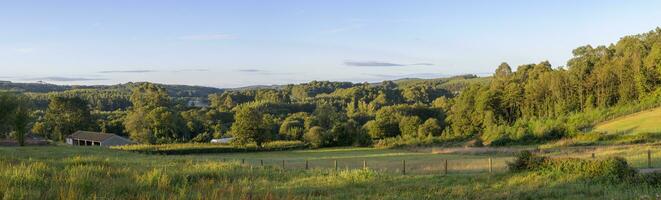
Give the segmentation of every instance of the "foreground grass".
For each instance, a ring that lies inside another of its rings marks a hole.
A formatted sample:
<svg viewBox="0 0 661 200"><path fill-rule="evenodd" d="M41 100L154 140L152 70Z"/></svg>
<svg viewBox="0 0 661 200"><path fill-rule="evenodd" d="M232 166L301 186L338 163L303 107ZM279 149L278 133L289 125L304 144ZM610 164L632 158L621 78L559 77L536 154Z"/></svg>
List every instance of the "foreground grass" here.
<svg viewBox="0 0 661 200"><path fill-rule="evenodd" d="M462 174L438 175L409 175L405 176L368 170L342 170L338 172L319 169L306 171L294 169L283 170L276 167L249 167L238 162L219 162L211 157L143 155L100 148L68 147L23 147L19 148L0 148L0 199L83 199L98 198L121 199L340 199L440 199L446 198L461 199L607 199L659 198L661 188L644 185L634 185L626 183L595 183L568 176L530 172L514 174L505 173L489 174L484 173L469 175ZM313 150L314 155L334 156L339 152L350 152L348 156L360 156L358 152L345 149ZM251 156L261 156L256 153ZM307 152L300 151L292 154Z"/></svg>

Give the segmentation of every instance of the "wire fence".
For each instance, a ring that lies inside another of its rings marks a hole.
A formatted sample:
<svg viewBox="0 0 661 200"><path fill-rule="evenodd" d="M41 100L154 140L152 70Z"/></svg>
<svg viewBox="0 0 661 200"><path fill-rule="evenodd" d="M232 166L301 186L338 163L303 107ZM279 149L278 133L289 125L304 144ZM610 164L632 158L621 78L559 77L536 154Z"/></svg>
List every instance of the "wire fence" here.
<svg viewBox="0 0 661 200"><path fill-rule="evenodd" d="M315 160L289 160L267 159L225 159L224 162L237 162L247 167L266 167L283 169L288 170L334 170L339 171L343 170L364 169L369 169L381 172L390 173L413 174L447 174L492 173L503 172L507 171L506 162L512 159L511 157L505 158L499 157L497 158L473 159L437 159L423 160L417 159L409 160L405 159L397 160L392 159L388 160L355 159Z"/></svg>
<svg viewBox="0 0 661 200"><path fill-rule="evenodd" d="M513 161L515 157L495 157L473 158L464 159L460 158L447 159L439 158L434 158L424 159L420 158L410 159L370 159L366 158L322 159L312 159L308 160L300 159L257 159L223 158L222 161L227 162L237 162L244 166L253 168L257 167L272 168L287 170L333 170L338 171L360 169L369 169L381 172L388 173L424 175L427 174L438 174L442 175L451 174L466 174L497 173L508 172L507 163ZM648 168L661 167L661 160L654 160L652 151L648 151L642 154L623 156L634 168L643 169ZM554 158L565 158L569 157L587 159L598 159L602 158L613 157L613 155L607 154L601 155L597 153L581 153L583 154L562 155L562 154L550 156Z"/></svg>
<svg viewBox="0 0 661 200"><path fill-rule="evenodd" d="M628 164L634 168L641 169L648 169L661 168L661 159L657 159L658 150L653 151L648 149L648 150L640 152L634 153L630 153L621 155L605 152L606 153L598 152L585 152L577 154L559 154L550 157L557 158L570 158L593 159L599 159L613 157L621 157L627 160Z"/></svg>

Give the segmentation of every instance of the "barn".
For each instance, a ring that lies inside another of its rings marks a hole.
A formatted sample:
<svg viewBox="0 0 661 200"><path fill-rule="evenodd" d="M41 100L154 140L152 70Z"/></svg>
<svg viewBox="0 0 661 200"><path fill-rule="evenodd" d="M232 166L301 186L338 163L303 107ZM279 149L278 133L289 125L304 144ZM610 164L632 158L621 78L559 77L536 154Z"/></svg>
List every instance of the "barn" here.
<svg viewBox="0 0 661 200"><path fill-rule="evenodd" d="M66 143L70 145L79 146L104 146L104 147L125 145L134 144L134 142L126 138L110 133L104 133L84 131L78 131L66 137Z"/></svg>

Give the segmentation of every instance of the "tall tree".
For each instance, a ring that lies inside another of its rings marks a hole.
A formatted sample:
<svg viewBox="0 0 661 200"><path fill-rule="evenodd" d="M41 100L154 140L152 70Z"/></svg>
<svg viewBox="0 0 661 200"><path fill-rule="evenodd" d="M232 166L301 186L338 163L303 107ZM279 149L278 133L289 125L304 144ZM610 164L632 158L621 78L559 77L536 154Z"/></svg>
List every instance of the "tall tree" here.
<svg viewBox="0 0 661 200"><path fill-rule="evenodd" d="M29 126L31 122L30 109L27 104L28 103L21 103L15 111L14 113L13 120L13 126L14 136L13 134L14 139L18 142L20 146L24 146L25 144L25 137L27 133L30 128Z"/></svg>
<svg viewBox="0 0 661 200"><path fill-rule="evenodd" d="M90 111L89 105L86 101L79 97L53 97L50 102L45 114L45 121L46 125L52 134L51 138L57 140L63 141L65 137L79 130L90 130L93 123L92 117Z"/></svg>
<svg viewBox="0 0 661 200"><path fill-rule="evenodd" d="M131 101L133 105L127 114L124 124L127 131L132 139L144 143L166 143L178 141L185 141L191 138L188 130L184 128L184 124L176 110L172 109L172 102L165 89L161 86L149 83L142 83L132 90Z"/></svg>
<svg viewBox="0 0 661 200"><path fill-rule="evenodd" d="M16 109L18 108L18 102L14 94L10 93L11 92L0 91L0 136L7 137L9 132L11 131L12 123L12 119Z"/></svg>
<svg viewBox="0 0 661 200"><path fill-rule="evenodd" d="M256 143L258 147L261 147L263 143L267 141L270 137L269 135L265 134L266 131L263 124L263 114L260 110L249 105L242 105L235 108L236 112L235 117L235 121L232 125L231 130L231 135L234 137L234 141L239 144L247 144L252 142Z"/></svg>

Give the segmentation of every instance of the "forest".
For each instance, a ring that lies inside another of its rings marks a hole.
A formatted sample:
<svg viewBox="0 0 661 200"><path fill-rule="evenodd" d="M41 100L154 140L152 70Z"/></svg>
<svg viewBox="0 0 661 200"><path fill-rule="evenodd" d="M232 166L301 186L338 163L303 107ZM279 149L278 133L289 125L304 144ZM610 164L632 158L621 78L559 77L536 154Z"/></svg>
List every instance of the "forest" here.
<svg viewBox="0 0 661 200"><path fill-rule="evenodd" d="M582 46L572 50L573 56L564 66L554 67L547 61L517 66L515 70L506 61L497 66L491 77L468 75L434 79L417 79L363 83L320 81L271 87L232 89L166 85L150 83L132 83L110 86L65 86L0 82L0 137L13 137L20 141L28 133L59 141L77 130L87 130L112 133L128 137L137 142L151 144L176 143L205 143L214 138L233 137L236 144L254 144L261 147L265 142L285 140L302 141L314 148L336 146L388 146L446 144L461 144L499 146L504 145L542 143L587 133L595 123L631 110L655 107L661 102L661 28L646 33L623 37L615 43L607 46Z"/></svg>

